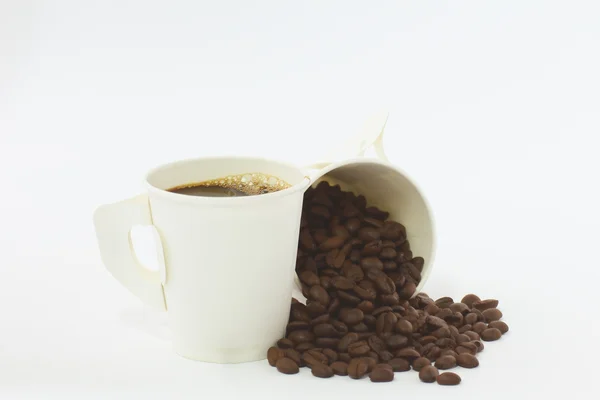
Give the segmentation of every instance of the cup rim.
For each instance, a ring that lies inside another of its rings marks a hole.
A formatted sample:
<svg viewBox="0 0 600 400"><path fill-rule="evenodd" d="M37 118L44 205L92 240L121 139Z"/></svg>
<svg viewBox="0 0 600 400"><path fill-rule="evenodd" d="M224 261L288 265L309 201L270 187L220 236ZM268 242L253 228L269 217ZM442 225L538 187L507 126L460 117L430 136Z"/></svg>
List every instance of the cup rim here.
<svg viewBox="0 0 600 400"><path fill-rule="evenodd" d="M291 163L279 160L262 157L242 156L224 155L220 156L196 157L183 159L161 164L150 169L146 174L144 178L144 183L145 187L148 192L162 197L169 200L192 204L201 204L215 206L230 206L279 198L294 194L300 191L304 192L311 185L311 181L304 171ZM296 170L305 177L299 182L285 189L263 194L257 195L238 197L222 197L192 196L171 192L165 189L160 188L150 183L151 176L163 169L183 164L201 161L221 160L230 159L266 162L280 165L292 169Z"/></svg>

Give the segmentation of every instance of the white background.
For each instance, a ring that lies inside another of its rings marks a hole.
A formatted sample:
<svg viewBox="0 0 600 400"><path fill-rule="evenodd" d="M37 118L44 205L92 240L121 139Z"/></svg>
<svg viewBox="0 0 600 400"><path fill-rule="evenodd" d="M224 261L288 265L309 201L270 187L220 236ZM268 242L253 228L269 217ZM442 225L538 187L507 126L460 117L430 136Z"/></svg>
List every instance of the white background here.
<svg viewBox="0 0 600 400"><path fill-rule="evenodd" d="M445 396L446 400L478 395L490 400L532 394L595 398L599 333L598 310L600 204L598 146L600 123L600 12L597 2L515 1L404 2L396 1L50 1L0 0L0 398L214 398L235 395L245 398L316 398L326 392L349 396ZM99 259L91 218L94 207L139 193L144 172L156 164L186 157L226 154L260 155L305 164L359 128L365 118L382 106L391 110L384 143L389 157L422 185L437 217L439 252L426 291L433 297L448 295L458 298L469 292L498 299L511 330L501 341L486 345L477 370L461 371L462 385L452 388L421 384L414 372L399 374L391 385L336 377L327 381L314 378L306 370L295 376L282 376L264 362L222 366L189 361L174 354L158 320L105 271Z"/></svg>

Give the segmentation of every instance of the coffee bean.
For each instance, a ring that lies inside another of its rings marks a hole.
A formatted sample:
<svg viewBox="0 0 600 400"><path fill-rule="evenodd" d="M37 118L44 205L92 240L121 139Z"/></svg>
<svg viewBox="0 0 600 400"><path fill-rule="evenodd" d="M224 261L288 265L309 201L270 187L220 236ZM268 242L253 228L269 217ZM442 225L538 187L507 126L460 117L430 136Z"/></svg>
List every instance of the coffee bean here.
<svg viewBox="0 0 600 400"><path fill-rule="evenodd" d="M324 324L319 324L313 327L313 333L318 337L337 337L338 333L335 329L332 324L326 323Z"/></svg>
<svg viewBox="0 0 600 400"><path fill-rule="evenodd" d="M449 308L454 312L465 313L469 311L470 309L470 307L463 303L452 303Z"/></svg>
<svg viewBox="0 0 600 400"><path fill-rule="evenodd" d="M375 289L374 288L368 289L362 287L357 285L358 286L355 286L353 290L357 295L360 299L372 301L376 299L377 295L377 293ZM362 281L361 283L362 283L366 281Z"/></svg>
<svg viewBox="0 0 600 400"><path fill-rule="evenodd" d="M488 300L484 300L473 302L472 307L480 311L482 311L493 308L497 308L499 301L494 299L486 299Z"/></svg>
<svg viewBox="0 0 600 400"><path fill-rule="evenodd" d="M470 308L474 307L473 306L473 303L481 301L481 300L477 295L473 294L467 294L462 298L461 303L467 304L466 305Z"/></svg>
<svg viewBox="0 0 600 400"><path fill-rule="evenodd" d="M348 376L353 379L359 379L365 376L369 370L369 366L368 362L363 358L355 358L350 361L348 368Z"/></svg>
<svg viewBox="0 0 600 400"><path fill-rule="evenodd" d="M477 314L470 312L472 313L469 313L465 316L464 321L465 323L473 325L474 324L478 321L478 317Z"/></svg>
<svg viewBox="0 0 600 400"><path fill-rule="evenodd" d="M389 277L385 276L377 279L374 282L376 286L380 293L385 294L390 294L395 293L396 289L396 287L394 283Z"/></svg>
<svg viewBox="0 0 600 400"><path fill-rule="evenodd" d="M416 287L415 283L411 282L406 282L402 288L398 293L400 298L403 299L410 299L416 291Z"/></svg>
<svg viewBox="0 0 600 400"><path fill-rule="evenodd" d="M433 362L434 361L441 356L441 353L442 349L435 345L432 348L427 351L424 355L426 357L431 361Z"/></svg>
<svg viewBox="0 0 600 400"><path fill-rule="evenodd" d="M451 349L444 349L446 350L442 350L442 353L441 351L440 356L444 356L448 355L452 356L456 359L458 357L458 353Z"/></svg>
<svg viewBox="0 0 600 400"><path fill-rule="evenodd" d="M455 351L458 355L466 353L473 355L477 354L477 350L476 348L474 349L469 347L465 347L465 346L460 345L455 348Z"/></svg>
<svg viewBox="0 0 600 400"><path fill-rule="evenodd" d="M294 346L294 344L290 339L284 338L277 340L277 347L281 348L282 349L293 348Z"/></svg>
<svg viewBox="0 0 600 400"><path fill-rule="evenodd" d="M366 355L370 350L370 348L366 341L358 341L360 342L355 342L350 344L348 347L348 353L353 357L358 357Z"/></svg>
<svg viewBox="0 0 600 400"><path fill-rule="evenodd" d="M368 372L372 371L372 370L378 363L377 359L375 358L370 357L366 356L361 358L367 363L368 368Z"/></svg>
<svg viewBox="0 0 600 400"><path fill-rule="evenodd" d="M400 301L399 295L395 292L391 293L393 294L381 294L380 293L379 298L382 304L390 305L391 306L397 305L401 302Z"/></svg>
<svg viewBox="0 0 600 400"><path fill-rule="evenodd" d="M397 253L395 249L394 248L386 247L387 248L383 248L379 254L379 256L383 259L389 260L393 260L397 257Z"/></svg>
<svg viewBox="0 0 600 400"><path fill-rule="evenodd" d="M310 286L317 285L320 283L319 278L314 272L305 270L306 271L302 271L299 275L299 279L304 283Z"/></svg>
<svg viewBox="0 0 600 400"><path fill-rule="evenodd" d="M414 257L411 261L411 262L418 270L422 272L424 265L424 261L423 257Z"/></svg>
<svg viewBox="0 0 600 400"><path fill-rule="evenodd" d="M397 250L397 256L395 261L400 265L410 261L413 257L413 253L409 250L407 251L403 251Z"/></svg>
<svg viewBox="0 0 600 400"><path fill-rule="evenodd" d="M468 324L467 324L465 325L464 325L459 328L459 332L460 334L464 334L465 332L473 330L472 329L472 325Z"/></svg>
<svg viewBox="0 0 600 400"><path fill-rule="evenodd" d="M489 322L497 321L501 319L503 315L501 311L496 308L490 308L483 311L482 312L483 315L486 321Z"/></svg>
<svg viewBox="0 0 600 400"><path fill-rule="evenodd" d="M437 377L437 383L441 385L456 385L460 384L461 380L460 376L454 373L450 372L444 372Z"/></svg>
<svg viewBox="0 0 600 400"><path fill-rule="evenodd" d="M389 382L393 380L394 378L394 372L391 370L387 368L379 366L376 366L370 374L370 378L371 382Z"/></svg>
<svg viewBox="0 0 600 400"><path fill-rule="evenodd" d="M344 291L336 291L337 295L341 302L345 305L354 306L358 305L361 301L361 298L358 297L354 295Z"/></svg>
<svg viewBox="0 0 600 400"><path fill-rule="evenodd" d="M483 351L485 346L484 345L482 341L478 340L472 342L477 348L477 352L479 352Z"/></svg>
<svg viewBox="0 0 600 400"><path fill-rule="evenodd" d="M406 319L402 319L397 322L396 326L396 330L397 332L402 334L407 335L411 334L413 331L413 327L411 323L407 320Z"/></svg>
<svg viewBox="0 0 600 400"><path fill-rule="evenodd" d="M326 314L324 314L315 318L310 321L310 326L314 326L325 323L329 323L330 321L330 315Z"/></svg>
<svg viewBox="0 0 600 400"><path fill-rule="evenodd" d="M423 382L428 383L434 383L439 375L438 369L435 367L431 365L427 365L420 369L419 374L419 379Z"/></svg>
<svg viewBox="0 0 600 400"><path fill-rule="evenodd" d="M272 347L268 349L267 354L267 358L269 365L274 366L275 366L277 361L285 356L284 350L276 347Z"/></svg>
<svg viewBox="0 0 600 400"><path fill-rule="evenodd" d="M411 361L422 356L416 350L409 348L402 348L395 353L395 356L399 358L404 358L410 361Z"/></svg>
<svg viewBox="0 0 600 400"><path fill-rule="evenodd" d="M436 300L435 303L438 307L443 308L441 309L447 308L452 304L454 303L453 299L450 297L443 297Z"/></svg>
<svg viewBox="0 0 600 400"><path fill-rule="evenodd" d="M359 219L357 218L349 218L346 222L345 226L348 231L351 234L355 234L353 233L357 232L360 227L361 223Z"/></svg>
<svg viewBox="0 0 600 400"><path fill-rule="evenodd" d="M420 357L413 360L415 361L412 362L412 366L414 370L419 371L423 368L432 364L431 363L428 358L422 357Z"/></svg>
<svg viewBox="0 0 600 400"><path fill-rule="evenodd" d="M435 316L431 316L431 315L426 318L427 325L428 324L432 329L447 328L448 328L448 324L442 318Z"/></svg>
<svg viewBox="0 0 600 400"><path fill-rule="evenodd" d="M440 338L442 339L437 339L435 343L436 345L437 346L441 348L453 348L456 346L456 342L455 339L451 338Z"/></svg>
<svg viewBox="0 0 600 400"><path fill-rule="evenodd" d="M459 355L458 355L456 359L456 364L464 368L474 368L478 366L479 362L477 358L473 355L468 353L464 353Z"/></svg>
<svg viewBox="0 0 600 400"><path fill-rule="evenodd" d="M379 358L381 362L388 362L392 359L394 358L394 354L386 349L379 354Z"/></svg>
<svg viewBox="0 0 600 400"><path fill-rule="evenodd" d="M408 345L408 339L406 336L397 334L396 335L392 335L386 338L386 343L390 349L396 349L404 347Z"/></svg>
<svg viewBox="0 0 600 400"><path fill-rule="evenodd" d="M327 357L321 350L317 349L312 349L307 351L302 355L303 359L307 365L311 366L318 363L320 364L324 364L328 365L329 361Z"/></svg>
<svg viewBox="0 0 600 400"><path fill-rule="evenodd" d="M447 355L445 356L441 356L435 360L435 367L439 370L445 370L450 369L455 367L457 363L457 361L453 356Z"/></svg>
<svg viewBox="0 0 600 400"><path fill-rule="evenodd" d="M299 372L299 366L292 359L285 357L283 357L278 359L275 365L278 371L285 374L295 374Z"/></svg>
<svg viewBox="0 0 600 400"><path fill-rule="evenodd" d="M478 322L474 324L473 325L472 330L480 335L481 335L483 331L487 329L487 324L486 324L483 322Z"/></svg>
<svg viewBox="0 0 600 400"><path fill-rule="evenodd" d="M364 314L370 313L374 310L374 306L372 302L368 301L365 300L358 304L357 308L363 311Z"/></svg>
<svg viewBox="0 0 600 400"><path fill-rule="evenodd" d="M364 316L363 311L358 308L342 308L339 313L339 317L341 321L348 325L355 325L359 323L363 320Z"/></svg>
<svg viewBox="0 0 600 400"><path fill-rule="evenodd" d="M327 239L327 240L320 244L319 249L322 251L327 251L340 248L344 244L345 240L345 238L337 236L335 236Z"/></svg>
<svg viewBox="0 0 600 400"><path fill-rule="evenodd" d="M348 363L352 360L352 357L347 353L338 353L338 360L343 362Z"/></svg>
<svg viewBox="0 0 600 400"><path fill-rule="evenodd" d="M303 352L312 349L316 347L313 343L309 342L304 342L295 346L295 350L299 351L297 352Z"/></svg>
<svg viewBox="0 0 600 400"><path fill-rule="evenodd" d="M368 217L367 217L363 219L363 222L368 226L370 226L376 228L381 228L383 225L383 221L374 218Z"/></svg>
<svg viewBox="0 0 600 400"><path fill-rule="evenodd" d="M318 285L315 285L310 288L309 295L311 299L316 301L323 305L323 306L327 306L330 300L329 294L327 292L322 286Z"/></svg>
<svg viewBox="0 0 600 400"><path fill-rule="evenodd" d="M378 335L386 333L391 333L398 320L397 316L391 312L387 312L379 315L377 319L376 326L376 331Z"/></svg>
<svg viewBox="0 0 600 400"><path fill-rule="evenodd" d="M357 333L351 332L350 332L341 338L339 343L338 344L337 348L339 352L346 353L348 350L348 346L353 343L358 342L359 339Z"/></svg>
<svg viewBox="0 0 600 400"><path fill-rule="evenodd" d="M370 351L367 355L367 357L372 358L378 362L379 362L379 356L376 352L372 351ZM372 334L371 336L373 336Z"/></svg>
<svg viewBox="0 0 600 400"><path fill-rule="evenodd" d="M441 309L434 303L426 306L424 311L429 314L432 315L436 315Z"/></svg>
<svg viewBox="0 0 600 400"><path fill-rule="evenodd" d="M343 267L342 270L342 275L351 280L355 282L359 282L360 281L364 278L364 275L363 270L357 265L353 264L348 267Z"/></svg>
<svg viewBox="0 0 600 400"><path fill-rule="evenodd" d="M366 257L362 259L361 260L360 264L362 268L367 269L371 268L375 268L379 270L383 270L383 264L381 260L379 258L375 257Z"/></svg>
<svg viewBox="0 0 600 400"><path fill-rule="evenodd" d="M497 328L489 328L484 330L481 334L481 336L482 340L487 341L494 341L500 339L502 335L502 332Z"/></svg>
<svg viewBox="0 0 600 400"><path fill-rule="evenodd" d="M403 372L408 371L411 369L410 364L406 359L400 358L394 358L387 362L389 363L389 364L392 368L394 372Z"/></svg>
<svg viewBox="0 0 600 400"><path fill-rule="evenodd" d="M493 321L488 324L489 329L490 328L495 328L499 330L503 334L505 334L509 329L508 325L505 322L501 321Z"/></svg>
<svg viewBox="0 0 600 400"><path fill-rule="evenodd" d="M316 364L311 367L311 371L314 376L321 378L329 378L333 376L334 374L332 368L327 365L321 364Z"/></svg>
<svg viewBox="0 0 600 400"><path fill-rule="evenodd" d="M397 266L396 262L388 260L384 260L386 261L383 261L383 267L384 271L392 271L396 269L397 267Z"/></svg>
<svg viewBox="0 0 600 400"><path fill-rule="evenodd" d="M381 338L376 335L373 335L369 337L367 341L369 346L374 352L378 354L386 349L386 344Z"/></svg>
<svg viewBox="0 0 600 400"><path fill-rule="evenodd" d="M421 280L421 273L412 263L408 262L405 262L401 264L399 268L407 272L411 278L418 282L419 281Z"/></svg>
<svg viewBox="0 0 600 400"><path fill-rule="evenodd" d="M371 206L372 207L367 207L365 211L368 216L376 219L384 221L385 220L389 217L389 213L381 210L379 208Z"/></svg>
<svg viewBox="0 0 600 400"><path fill-rule="evenodd" d="M344 226L340 225L335 225L332 229L332 235L335 237L340 237L346 240L350 237L350 233L349 232Z"/></svg>
<svg viewBox="0 0 600 400"><path fill-rule="evenodd" d="M355 285L354 281L342 276L337 276L332 278L331 282L334 288L341 290L348 290L352 289Z"/></svg>
<svg viewBox="0 0 600 400"><path fill-rule="evenodd" d="M383 247L382 246L382 242L379 240L375 240L377 241L372 241L366 244L363 249L361 253L363 257L375 256L379 255L382 251Z"/></svg>
<svg viewBox="0 0 600 400"><path fill-rule="evenodd" d="M288 324L286 328L287 333L288 333L295 330L307 330L310 328L310 324L304 321L295 321L288 323Z"/></svg>
<svg viewBox="0 0 600 400"><path fill-rule="evenodd" d="M310 252L316 250L317 246L315 242L308 229L303 229L300 233L300 243L303 249Z"/></svg>
<svg viewBox="0 0 600 400"><path fill-rule="evenodd" d="M461 334L456 337L456 343L459 344L460 344L471 341L471 339L468 335L464 334Z"/></svg>
<svg viewBox="0 0 600 400"><path fill-rule="evenodd" d="M406 230L404 226L397 222L393 221L386 221L383 225L380 230L382 239L387 239L395 241L406 237Z"/></svg>
<svg viewBox="0 0 600 400"><path fill-rule="evenodd" d="M441 327L431 332L431 335L436 337L437 338L447 338L451 337L450 329L447 327Z"/></svg>
<svg viewBox="0 0 600 400"><path fill-rule="evenodd" d="M335 375L342 376L347 376L348 374L348 365L346 362L340 361L336 361L331 364L330 367Z"/></svg>
<svg viewBox="0 0 600 400"><path fill-rule="evenodd" d="M297 331L293 331L288 334L288 339L297 344L305 342L312 342L315 338L313 333L307 330L295 330Z"/></svg>
<svg viewBox="0 0 600 400"><path fill-rule="evenodd" d="M360 215L360 211L352 204L351 203L347 203L344 208L342 212L342 215L346 218L356 217L356 216Z"/></svg>
<svg viewBox="0 0 600 400"><path fill-rule="evenodd" d="M468 331L464 333L470 338L470 340L474 341L476 340L480 340L480 335L473 331Z"/></svg>
<svg viewBox="0 0 600 400"><path fill-rule="evenodd" d="M373 227L367 226L363 227L358 230L358 238L364 242L365 243L378 240L380 239L380 233L379 229Z"/></svg>
<svg viewBox="0 0 600 400"><path fill-rule="evenodd" d="M325 348L329 348L333 349L337 348L340 339L336 338L322 337L320 337L315 340L315 344L320 347Z"/></svg>
<svg viewBox="0 0 600 400"><path fill-rule="evenodd" d="M292 360L301 368L307 366L304 362L300 353L294 349L287 349L285 350L284 351L284 356Z"/></svg>

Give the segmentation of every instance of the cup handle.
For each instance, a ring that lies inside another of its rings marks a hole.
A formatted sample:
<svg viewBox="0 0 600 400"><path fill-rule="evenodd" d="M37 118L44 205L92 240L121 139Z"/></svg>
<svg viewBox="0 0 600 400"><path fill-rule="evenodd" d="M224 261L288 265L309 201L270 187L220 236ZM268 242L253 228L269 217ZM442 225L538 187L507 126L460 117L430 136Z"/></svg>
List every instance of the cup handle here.
<svg viewBox="0 0 600 400"><path fill-rule="evenodd" d="M383 146L383 137L386 124L390 113L386 111L381 111L367 119L358 133L354 136L350 138L340 147L333 150L324 158L327 161L319 162L305 166L303 169L308 172L308 176L312 184L327 172L326 168L336 161L350 159L364 156L365 152L373 147L376 157L383 161L389 162Z"/></svg>
<svg viewBox="0 0 600 400"><path fill-rule="evenodd" d="M101 206L94 212L94 222L101 258L106 268L122 285L148 305L163 311L166 310L166 306L162 284L164 280L164 267L161 272L148 270L140 264L133 250L130 233L133 226L138 225L152 225L152 217L148 200L148 196L144 194L115 203ZM159 236L155 229L155 237Z"/></svg>

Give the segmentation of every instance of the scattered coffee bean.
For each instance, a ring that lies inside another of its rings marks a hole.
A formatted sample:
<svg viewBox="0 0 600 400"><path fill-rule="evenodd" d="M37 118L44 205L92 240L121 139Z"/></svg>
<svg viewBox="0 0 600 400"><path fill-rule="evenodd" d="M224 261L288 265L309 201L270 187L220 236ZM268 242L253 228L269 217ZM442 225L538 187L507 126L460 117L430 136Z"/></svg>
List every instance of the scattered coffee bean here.
<svg viewBox="0 0 600 400"><path fill-rule="evenodd" d="M419 372L419 379L423 382L428 383L432 383L436 381L436 380L439 375L438 369L435 367L431 365L427 365L422 368Z"/></svg>
<svg viewBox="0 0 600 400"><path fill-rule="evenodd" d="M419 371L423 368L432 364L431 363L428 358L423 357L419 357L412 362L412 366L414 370Z"/></svg>
<svg viewBox="0 0 600 400"><path fill-rule="evenodd" d="M464 368L474 368L478 366L479 362L477 358L473 355L468 353L464 353L459 355L456 357L456 364Z"/></svg>
<svg viewBox="0 0 600 400"><path fill-rule="evenodd" d="M499 301L494 299L487 299L489 300L484 300L473 302L472 307L480 311L482 311L493 308L497 308Z"/></svg>
<svg viewBox="0 0 600 400"><path fill-rule="evenodd" d="M279 372L286 374L295 374L299 372L299 367L292 359L285 357L278 359L276 363L276 367Z"/></svg>
<svg viewBox="0 0 600 400"><path fill-rule="evenodd" d="M435 363L435 367L439 370L445 370L450 369L455 367L457 363L457 361L454 357L450 355L445 355L447 356L442 356L436 359Z"/></svg>
<svg viewBox="0 0 600 400"><path fill-rule="evenodd" d="M494 299L483 300L471 293L456 301L451 297L440 297L436 301L424 293L415 293L426 261L412 252L405 227L400 223L389 219L389 213L367 205L366 198L341 190L340 186L322 182L305 192L296 266L306 305L292 298L288 325L283 338L267 352L268 363L284 373L296 373L300 367L309 366L314 376L325 378L337 374L359 379L369 374L372 382L386 382L394 379L394 372L417 370L422 381L432 382L438 379L441 384L457 384L461 379L456 375L439 374L438 369L453 368L456 364L470 369L478 365L476 354L484 349L483 341L498 340L508 329Z"/></svg>
<svg viewBox="0 0 600 400"><path fill-rule="evenodd" d="M332 370L335 375L343 376L347 376L348 374L348 365L346 362L340 361L335 361L337 362L333 362L330 366Z"/></svg>
<svg viewBox="0 0 600 400"><path fill-rule="evenodd" d="M489 329L490 328L495 328L499 330L503 334L505 334L509 329L508 325L505 322L501 321L493 321L488 324Z"/></svg>
<svg viewBox="0 0 600 400"><path fill-rule="evenodd" d="M369 364L367 360L363 358L353 358L350 362L348 366L348 377L355 379L359 379L363 377L368 373L369 369Z"/></svg>
<svg viewBox="0 0 600 400"><path fill-rule="evenodd" d="M485 341L494 341L500 339L502 335L502 333L499 329L495 328L489 328L484 330L481 334L481 338Z"/></svg>
<svg viewBox="0 0 600 400"><path fill-rule="evenodd" d="M487 322L491 322L500 320L502 317L502 312L499 310L495 308L492 308L482 311L482 313Z"/></svg>
<svg viewBox="0 0 600 400"><path fill-rule="evenodd" d="M394 358L390 360L389 359L388 363L392 368L394 372L400 372L409 371L410 369L410 364L408 360L401 358Z"/></svg>
<svg viewBox="0 0 600 400"><path fill-rule="evenodd" d="M370 378L371 382L389 382L393 380L394 378L394 373L391 369L383 367L384 366L377 365L370 374Z"/></svg>
<svg viewBox="0 0 600 400"><path fill-rule="evenodd" d="M461 380L460 376L454 373L450 372L445 372L437 376L437 383L441 385L456 385L460 384Z"/></svg>

